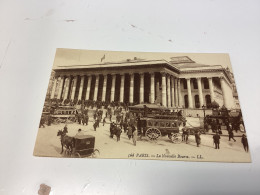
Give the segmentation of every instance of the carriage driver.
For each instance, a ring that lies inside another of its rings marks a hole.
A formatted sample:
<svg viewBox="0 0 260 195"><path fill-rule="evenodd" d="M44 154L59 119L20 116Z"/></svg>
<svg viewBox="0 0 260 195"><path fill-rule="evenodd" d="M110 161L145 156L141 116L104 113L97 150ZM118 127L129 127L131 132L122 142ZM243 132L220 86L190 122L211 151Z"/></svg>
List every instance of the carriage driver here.
<svg viewBox="0 0 260 195"><path fill-rule="evenodd" d="M75 135L78 136L84 135L84 134L81 129L78 129L78 133Z"/></svg>

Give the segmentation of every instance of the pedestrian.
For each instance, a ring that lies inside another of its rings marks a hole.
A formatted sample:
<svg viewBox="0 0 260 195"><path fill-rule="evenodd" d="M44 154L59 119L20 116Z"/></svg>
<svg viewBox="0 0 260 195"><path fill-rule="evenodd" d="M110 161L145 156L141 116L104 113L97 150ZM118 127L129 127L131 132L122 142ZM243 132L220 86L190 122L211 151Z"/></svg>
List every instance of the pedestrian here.
<svg viewBox="0 0 260 195"><path fill-rule="evenodd" d="M131 139L133 135L133 131L132 126L129 126L128 129L127 133L129 140Z"/></svg>
<svg viewBox="0 0 260 195"><path fill-rule="evenodd" d="M197 131L195 133L195 138L197 146L198 148L201 142L200 133L201 132Z"/></svg>
<svg viewBox="0 0 260 195"><path fill-rule="evenodd" d="M186 141L186 138L187 130L185 125L182 129L182 141Z"/></svg>
<svg viewBox="0 0 260 195"><path fill-rule="evenodd" d="M112 122L112 114L110 114L109 119L110 117L110 122Z"/></svg>
<svg viewBox="0 0 260 195"><path fill-rule="evenodd" d="M118 126L116 128L116 132L117 142L120 141L120 137L122 132L121 128Z"/></svg>
<svg viewBox="0 0 260 195"><path fill-rule="evenodd" d="M106 122L105 117L103 119L103 126L104 126Z"/></svg>
<svg viewBox="0 0 260 195"><path fill-rule="evenodd" d="M220 138L221 140L219 133L218 135L218 131L213 137L213 144L215 144L215 149L221 149L219 148L220 142Z"/></svg>
<svg viewBox="0 0 260 195"><path fill-rule="evenodd" d="M234 138L234 134L232 129L230 128L228 132L229 136L229 142L232 138L235 143L236 141Z"/></svg>
<svg viewBox="0 0 260 195"><path fill-rule="evenodd" d="M97 125L97 121L95 121L93 125L94 129L94 131L96 131Z"/></svg>
<svg viewBox="0 0 260 195"><path fill-rule="evenodd" d="M115 129L114 123L111 123L110 126L110 137L113 138L114 134L114 127Z"/></svg>
<svg viewBox="0 0 260 195"><path fill-rule="evenodd" d="M126 133L127 129L127 122L125 122L123 123L124 133Z"/></svg>
<svg viewBox="0 0 260 195"><path fill-rule="evenodd" d="M245 134L243 134L241 139L241 143L242 143L245 151L248 152L248 142L247 138Z"/></svg>
<svg viewBox="0 0 260 195"><path fill-rule="evenodd" d="M135 129L134 125L132 125L133 135L133 143L135 147L136 145L136 143L138 135L136 128Z"/></svg>
<svg viewBox="0 0 260 195"><path fill-rule="evenodd" d="M123 129L123 124L124 124L122 119L121 121L120 119L120 128Z"/></svg>
<svg viewBox="0 0 260 195"><path fill-rule="evenodd" d="M186 129L186 135L185 136L186 144L188 144L188 139L190 134L190 130L188 129Z"/></svg>

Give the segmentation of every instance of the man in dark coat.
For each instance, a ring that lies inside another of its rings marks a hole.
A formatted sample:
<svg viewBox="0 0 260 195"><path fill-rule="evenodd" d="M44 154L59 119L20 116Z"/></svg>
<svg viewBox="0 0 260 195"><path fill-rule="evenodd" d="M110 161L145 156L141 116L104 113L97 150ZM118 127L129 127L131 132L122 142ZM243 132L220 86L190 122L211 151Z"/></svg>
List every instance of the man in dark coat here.
<svg viewBox="0 0 260 195"><path fill-rule="evenodd" d="M220 142L220 138L221 140L219 133L218 135L218 131L213 137L213 142L215 145L215 149L219 149Z"/></svg>
<svg viewBox="0 0 260 195"><path fill-rule="evenodd" d="M245 151L248 152L248 142L247 138L245 134L243 134L241 139L241 143L242 143Z"/></svg>
<svg viewBox="0 0 260 195"><path fill-rule="evenodd" d="M118 126L116 128L116 132L117 142L120 141L120 137L122 132L121 128Z"/></svg>
<svg viewBox="0 0 260 195"><path fill-rule="evenodd" d="M195 138L197 146L198 148L201 142L200 133L201 132L197 131L195 133Z"/></svg>
<svg viewBox="0 0 260 195"><path fill-rule="evenodd" d="M110 124L110 137L113 138L114 134L114 130L115 126L114 122Z"/></svg>
<svg viewBox="0 0 260 195"><path fill-rule="evenodd" d="M231 128L228 130L229 138L229 142L232 138L235 143L236 141L234 138L234 134L232 129Z"/></svg>

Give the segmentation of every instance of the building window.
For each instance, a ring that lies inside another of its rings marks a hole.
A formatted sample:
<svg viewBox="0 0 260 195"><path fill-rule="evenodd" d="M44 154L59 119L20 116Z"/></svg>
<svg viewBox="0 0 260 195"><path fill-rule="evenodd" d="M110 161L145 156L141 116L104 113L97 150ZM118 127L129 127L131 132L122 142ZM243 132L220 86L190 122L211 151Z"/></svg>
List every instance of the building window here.
<svg viewBox="0 0 260 195"><path fill-rule="evenodd" d="M193 81L193 85L194 89L198 89L198 87L197 80L195 78Z"/></svg>
<svg viewBox="0 0 260 195"><path fill-rule="evenodd" d="M207 109L208 108L212 107L211 106L211 99L210 95L206 95L205 97Z"/></svg>
<svg viewBox="0 0 260 195"><path fill-rule="evenodd" d="M204 89L209 89L209 83L208 79L204 79Z"/></svg>
<svg viewBox="0 0 260 195"><path fill-rule="evenodd" d="M199 95L195 95L194 97L195 101L195 108L200 108Z"/></svg>
<svg viewBox="0 0 260 195"><path fill-rule="evenodd" d="M185 104L185 108L188 108L189 107L188 96L189 95L185 95L184 98Z"/></svg>
<svg viewBox="0 0 260 195"><path fill-rule="evenodd" d="M183 81L183 85L184 89L187 89L187 80L185 78Z"/></svg>

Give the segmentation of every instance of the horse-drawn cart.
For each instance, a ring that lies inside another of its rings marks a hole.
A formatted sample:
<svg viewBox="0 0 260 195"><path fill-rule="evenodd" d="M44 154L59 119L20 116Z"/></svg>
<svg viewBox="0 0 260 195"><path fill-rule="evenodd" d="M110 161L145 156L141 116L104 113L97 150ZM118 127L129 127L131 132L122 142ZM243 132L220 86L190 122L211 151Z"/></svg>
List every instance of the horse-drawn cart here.
<svg viewBox="0 0 260 195"><path fill-rule="evenodd" d="M66 135L68 133L67 129L62 130L64 131L60 130L58 131L57 136L60 136L62 149L61 151L61 155L63 153L63 149L65 146L65 153L66 157L72 157L79 158L86 157L90 157L94 158L99 156L100 153L98 149L95 149L95 137L90 135L77 135L73 137Z"/></svg>
<svg viewBox="0 0 260 195"><path fill-rule="evenodd" d="M71 156L74 157L82 158L83 157L90 157L94 158L98 156L99 156L100 153L98 149L95 149L95 137L90 135L76 135L73 140L74 144L73 145L72 152Z"/></svg>

